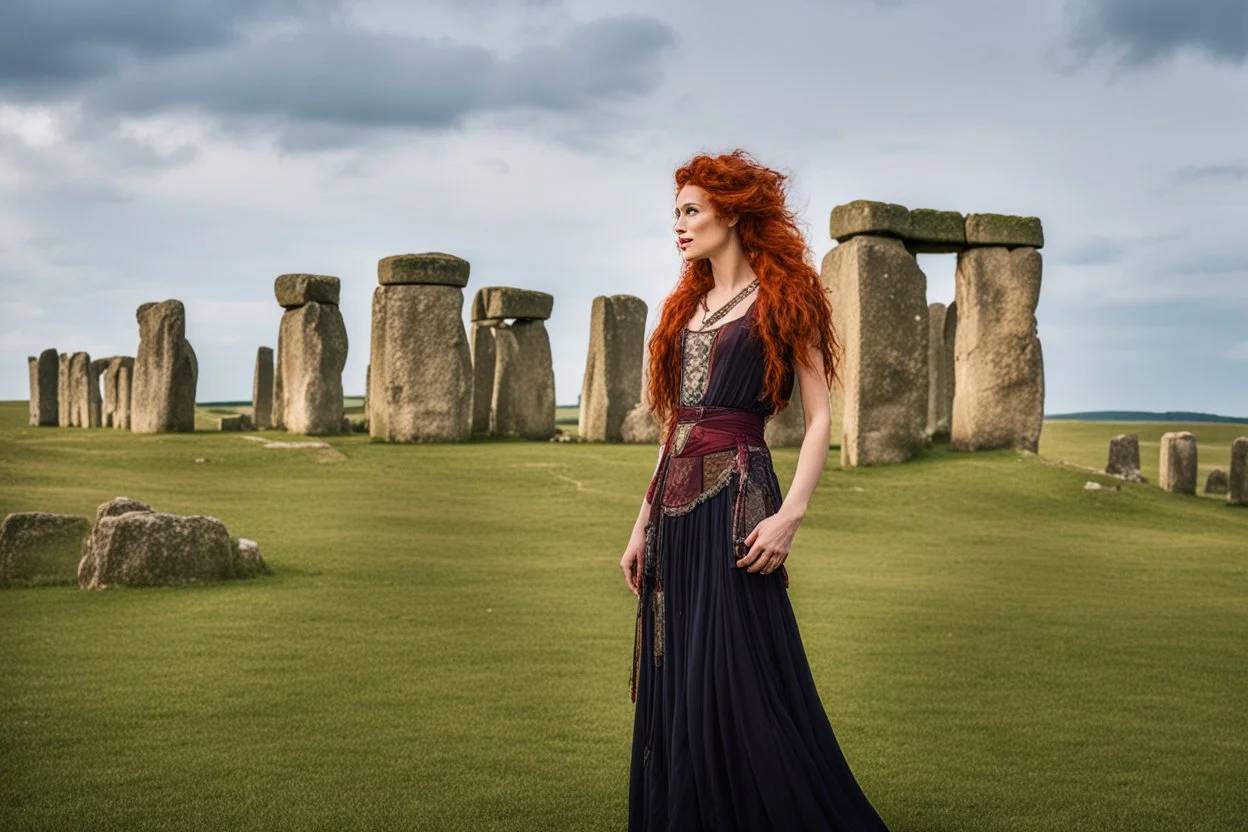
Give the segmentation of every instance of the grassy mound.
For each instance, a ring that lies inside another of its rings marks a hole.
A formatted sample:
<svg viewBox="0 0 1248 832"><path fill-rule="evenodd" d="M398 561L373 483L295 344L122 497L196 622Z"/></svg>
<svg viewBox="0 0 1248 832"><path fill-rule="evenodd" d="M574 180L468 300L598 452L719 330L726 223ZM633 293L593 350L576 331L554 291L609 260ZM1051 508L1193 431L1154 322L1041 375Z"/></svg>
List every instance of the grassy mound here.
<svg viewBox="0 0 1248 832"><path fill-rule="evenodd" d="M168 512L213 514L235 534L257 540L274 575L193 588L85 592L61 586L1 592L0 827L27 829L284 829L593 830L624 828L632 708L626 696L635 606L616 565L655 461L654 447L493 441L453 445L387 446L359 434L328 438L334 449L268 449L237 434L135 435L106 430L26 428L24 403L0 406L0 511L40 510L89 515L107 498L126 494ZM790 559L792 600L823 701L855 774L894 832L1038 830L1239 830L1248 808L1248 512L1136 485L1085 492L1085 480L1114 481L1038 457L934 451L910 465L826 472ZM1058 423L1047 426L1042 451L1081 464L1102 465L1105 443L1118 427L1097 425L1095 437ZM774 453L783 484L793 475L795 448Z"/></svg>

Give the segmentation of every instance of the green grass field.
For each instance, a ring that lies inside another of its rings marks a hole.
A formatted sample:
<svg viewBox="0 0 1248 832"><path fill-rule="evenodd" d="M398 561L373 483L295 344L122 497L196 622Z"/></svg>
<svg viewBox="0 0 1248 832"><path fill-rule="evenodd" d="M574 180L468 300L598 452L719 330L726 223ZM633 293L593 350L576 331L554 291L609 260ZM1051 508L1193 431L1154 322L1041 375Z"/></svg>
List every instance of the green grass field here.
<svg viewBox="0 0 1248 832"><path fill-rule="evenodd" d="M632 709L626 694L635 606L616 565L655 461L655 447L485 441L454 445L382 445L361 434L329 438L333 450L268 450L235 434L135 435L107 430L27 428L24 402L0 404L0 512L43 510L90 516L100 502L124 494L170 512L215 514L234 535L257 539L274 575L210 586L89 593L70 587L0 590L0 828L30 830L246 829L615 830L624 828ZM1150 478L1156 475L1155 441L1165 426L1051 423L1039 457L1008 453L956 454L937 447L915 463L876 469L827 469L790 558L791 596L823 701L854 771L893 832L1040 830L1243 830L1248 820L1248 510L1114 481L1048 459L1101 467L1110 434L1138 428ZM1203 469L1218 463L1228 442L1248 428L1197 426ZM793 475L796 448L774 452L782 484ZM1085 492L1088 478L1112 487Z"/></svg>

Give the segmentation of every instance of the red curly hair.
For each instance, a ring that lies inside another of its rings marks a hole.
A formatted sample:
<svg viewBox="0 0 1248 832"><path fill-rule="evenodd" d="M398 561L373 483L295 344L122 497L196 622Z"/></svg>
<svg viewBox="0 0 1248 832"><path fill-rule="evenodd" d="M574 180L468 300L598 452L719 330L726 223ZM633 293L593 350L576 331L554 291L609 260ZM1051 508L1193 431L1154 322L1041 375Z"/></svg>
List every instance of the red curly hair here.
<svg viewBox="0 0 1248 832"><path fill-rule="evenodd" d="M803 366L810 365L807 349L795 349L799 345L813 345L822 353L827 384L834 383L839 345L832 324L832 310L818 273L808 261L809 249L786 202L785 175L762 165L740 149L720 156L696 155L675 172L676 192L689 183L706 190L713 209L722 216L738 216L736 228L747 259L759 282L755 304L755 334L762 342L765 364L763 399L770 402L776 414L788 404L784 396L794 360ZM702 296L715 285L709 258L684 263L678 283L663 303L657 325L649 340L648 394L655 417L662 426L669 427L679 403L680 365L680 337Z"/></svg>

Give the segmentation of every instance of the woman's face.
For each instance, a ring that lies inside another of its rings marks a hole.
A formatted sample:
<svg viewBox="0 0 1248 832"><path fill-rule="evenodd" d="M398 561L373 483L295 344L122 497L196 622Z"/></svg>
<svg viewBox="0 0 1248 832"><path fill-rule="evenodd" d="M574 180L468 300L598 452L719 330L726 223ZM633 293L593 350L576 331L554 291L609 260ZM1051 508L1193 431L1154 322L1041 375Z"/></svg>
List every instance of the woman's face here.
<svg viewBox="0 0 1248 832"><path fill-rule="evenodd" d="M676 199L674 232L683 257L687 262L713 256L726 248L735 232L735 220L729 220L717 214L711 205L706 191L696 185L688 184L681 188Z"/></svg>

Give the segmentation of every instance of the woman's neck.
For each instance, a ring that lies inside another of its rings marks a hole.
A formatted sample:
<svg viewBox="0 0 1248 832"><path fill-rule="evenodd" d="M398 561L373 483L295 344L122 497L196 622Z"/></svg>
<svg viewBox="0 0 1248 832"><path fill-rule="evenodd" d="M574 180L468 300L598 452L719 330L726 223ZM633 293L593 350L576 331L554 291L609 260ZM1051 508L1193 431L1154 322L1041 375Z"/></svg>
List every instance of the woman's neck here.
<svg viewBox="0 0 1248 832"><path fill-rule="evenodd" d="M757 278L750 265L739 243L734 240L734 244L725 247L722 252L712 255L710 259L715 286L715 291L728 295L734 295Z"/></svg>

